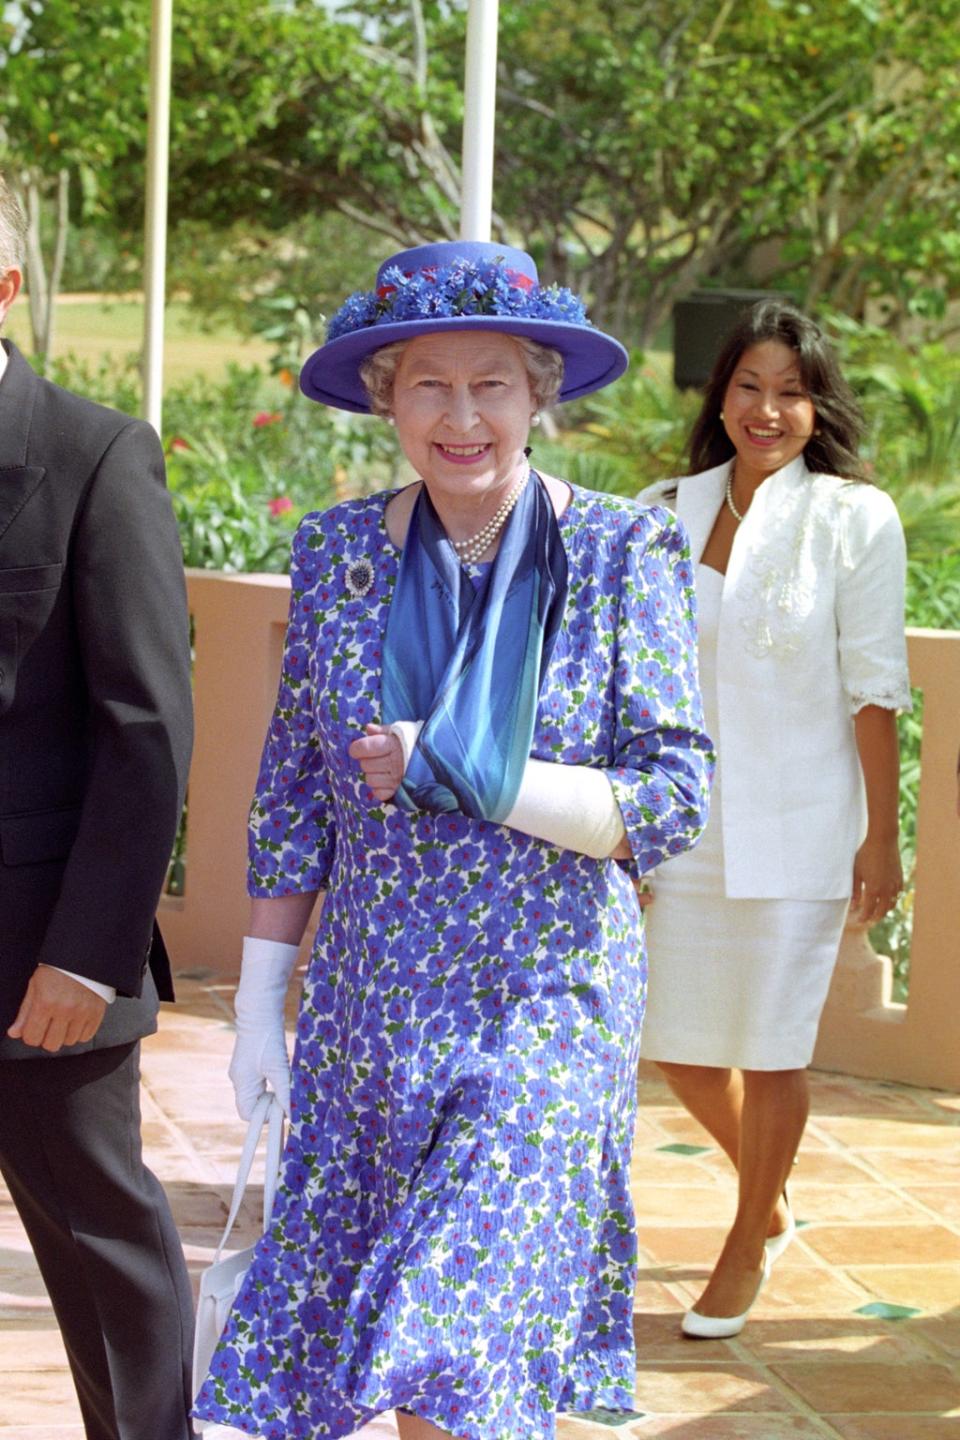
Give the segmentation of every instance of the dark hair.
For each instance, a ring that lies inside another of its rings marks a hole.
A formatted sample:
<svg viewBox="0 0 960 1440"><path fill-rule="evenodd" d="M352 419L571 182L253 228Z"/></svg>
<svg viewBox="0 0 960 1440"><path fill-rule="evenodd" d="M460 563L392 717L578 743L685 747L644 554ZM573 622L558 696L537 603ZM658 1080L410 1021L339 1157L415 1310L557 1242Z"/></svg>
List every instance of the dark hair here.
<svg viewBox="0 0 960 1440"><path fill-rule="evenodd" d="M841 373L837 358L818 325L787 301L774 298L759 301L742 317L722 348L705 387L703 405L691 433L689 445L690 474L722 464L736 452L720 418L726 392L744 352L756 344L778 340L796 353L802 382L816 411L816 430L803 451L809 470L864 482L868 479L858 455L858 445L864 429L863 415L855 395Z"/></svg>

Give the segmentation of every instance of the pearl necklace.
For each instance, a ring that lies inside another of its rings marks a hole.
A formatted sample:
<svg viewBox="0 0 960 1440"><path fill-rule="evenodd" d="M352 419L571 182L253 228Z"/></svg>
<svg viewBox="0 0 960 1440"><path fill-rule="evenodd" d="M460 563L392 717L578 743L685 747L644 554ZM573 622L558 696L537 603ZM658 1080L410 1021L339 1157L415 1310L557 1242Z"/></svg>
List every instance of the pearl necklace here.
<svg viewBox="0 0 960 1440"><path fill-rule="evenodd" d="M530 467L526 464L516 484L491 518L483 527L472 536L462 540L453 540L451 543L461 564L472 564L477 562L497 537L506 524L530 476Z"/></svg>
<svg viewBox="0 0 960 1440"><path fill-rule="evenodd" d="M742 521L744 517L737 509L734 503L732 494L733 484L733 473L732 469L726 483L725 496L726 505L738 523Z"/></svg>

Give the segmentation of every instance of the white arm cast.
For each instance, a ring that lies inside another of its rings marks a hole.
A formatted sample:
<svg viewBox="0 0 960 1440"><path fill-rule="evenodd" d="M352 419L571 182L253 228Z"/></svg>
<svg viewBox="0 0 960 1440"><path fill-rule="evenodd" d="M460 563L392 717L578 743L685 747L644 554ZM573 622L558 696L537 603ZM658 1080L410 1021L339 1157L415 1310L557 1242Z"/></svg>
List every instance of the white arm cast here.
<svg viewBox="0 0 960 1440"><path fill-rule="evenodd" d="M530 759L526 765L515 804L503 823L507 826L557 846L598 859L610 856L625 834L623 819L612 788L603 771L590 766L561 764ZM388 727L401 740L405 769L423 723L418 721L399 721Z"/></svg>
<svg viewBox="0 0 960 1440"><path fill-rule="evenodd" d="M609 857L626 833L623 818L610 783L602 770L582 765L567 765L530 759L526 764L517 800L504 822L508 826L557 846L598 859Z"/></svg>

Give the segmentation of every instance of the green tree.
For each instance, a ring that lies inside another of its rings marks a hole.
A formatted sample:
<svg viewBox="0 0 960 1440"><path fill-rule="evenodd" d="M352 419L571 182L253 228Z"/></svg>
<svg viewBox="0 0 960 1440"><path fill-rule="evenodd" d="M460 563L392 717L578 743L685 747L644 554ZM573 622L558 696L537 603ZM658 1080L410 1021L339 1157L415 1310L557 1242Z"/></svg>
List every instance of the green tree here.
<svg viewBox="0 0 960 1440"><path fill-rule="evenodd" d="M117 164L130 153L142 156L146 100L147 12L140 0L98 0L97 6L79 6L67 0L32 0L21 7L8 7L1 31L4 45L0 54L0 161L23 196L28 222L28 284L34 350L47 355L53 343L53 306L65 260L71 216L89 220L110 210L109 180Z"/></svg>
<svg viewBox="0 0 960 1440"><path fill-rule="evenodd" d="M560 279L582 274L604 319L642 344L658 332L673 302L697 284L741 275L758 242L768 242L768 282L792 285L807 306L826 298L858 314L870 294L893 295L897 309L940 307L960 279L954 220L960 155L960 119L956 78L960 52L959 0L855 0L845 5L765 0L749 5L683 0L652 0L634 5L537 0L504 12L498 203L518 223Z"/></svg>
<svg viewBox="0 0 960 1440"><path fill-rule="evenodd" d="M546 277L585 288L599 320L643 345L660 330L675 300L699 284L739 278L762 262L765 282L792 287L808 306L827 300L859 316L870 296L889 296L892 316L941 313L960 280L954 213L960 166L960 118L955 79L960 63L960 0L853 0L842 8L822 0L760 0L748 6L692 0L650 0L625 6L610 0L528 0L501 10L495 233L533 249ZM284 92L260 124L239 91L231 101L245 125L243 149L231 148L229 125L219 148L184 145L179 171L185 208L204 195L208 220L216 207L283 227L304 214L336 211L390 243L412 243L456 233L465 1L358 0L348 16L306 40L284 67ZM285 20L290 38L316 8L293 3Z"/></svg>
<svg viewBox="0 0 960 1440"><path fill-rule="evenodd" d="M545 276L586 290L598 321L642 345L659 332L674 302L697 285L734 282L750 274L794 290L807 306L823 302L861 316L870 297L886 297L891 324L909 315L937 317L960 286L960 248L954 219L960 171L960 0L758 0L747 6L724 0L526 0L501 8L495 234L533 250ZM341 217L336 235L353 237L337 260L360 281L371 269L362 233L374 251L456 234L466 0L361 0L333 11L313 0L176 0L171 217L175 225L246 228L253 243L238 242L238 289L269 286L277 256L306 255L305 218ZM52 182L64 167L79 179L84 215L134 232L141 210L147 5L141 0L106 0L92 8L65 0L32 0L8 52L0 113L8 152Z"/></svg>

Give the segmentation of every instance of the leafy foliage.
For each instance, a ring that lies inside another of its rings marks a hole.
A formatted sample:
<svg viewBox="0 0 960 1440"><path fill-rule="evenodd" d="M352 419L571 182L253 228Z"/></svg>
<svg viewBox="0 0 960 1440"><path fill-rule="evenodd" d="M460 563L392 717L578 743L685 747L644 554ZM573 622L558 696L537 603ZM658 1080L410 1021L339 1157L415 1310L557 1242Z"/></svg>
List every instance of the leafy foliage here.
<svg viewBox="0 0 960 1440"><path fill-rule="evenodd" d="M643 346L660 332L674 302L698 285L753 281L792 289L807 307L824 301L861 318L869 301L883 304L888 321L941 321L960 281L955 203L960 177L960 115L954 82L960 63L960 0L858 0L843 7L774 0L739 6L675 0L618 6L609 0L528 0L501 8L495 230L534 251L545 279L587 292L595 319ZM224 237L238 262L231 288L253 297L279 287L316 325L330 271L337 272L336 295L368 283L375 261L399 246L456 234L466 0L357 0L348 8L290 0L177 0L175 24L171 218L191 236ZM9 29L0 116L6 161L53 175L68 166L83 216L133 238L141 220L148 8L136 0L105 0L86 8L65 0L36 0ZM347 246L314 245L318 228L336 215ZM192 278L201 301L213 298L196 268ZM185 242L178 250L188 279L191 259ZM220 298L231 303L226 271Z"/></svg>
<svg viewBox="0 0 960 1440"><path fill-rule="evenodd" d="M920 774L920 758L923 723L923 698L921 692L914 691L914 713L899 717L901 765L900 795L901 848L905 880L904 891L894 911L871 931L871 942L878 953L889 955L894 960L895 998L905 999L909 981L910 944L915 900L916 872L916 819ZM952 553L932 554L908 561L906 612L907 626L955 631L960 623L960 547L955 538Z"/></svg>
<svg viewBox="0 0 960 1440"><path fill-rule="evenodd" d="M226 385L219 388L201 380L167 396L165 410L168 479L181 532L186 565L229 571L286 570L291 533L305 512L326 507L348 494L393 484L399 458L393 433L372 418L330 411L295 394L289 381L279 390L266 385L261 371L234 369Z"/></svg>

